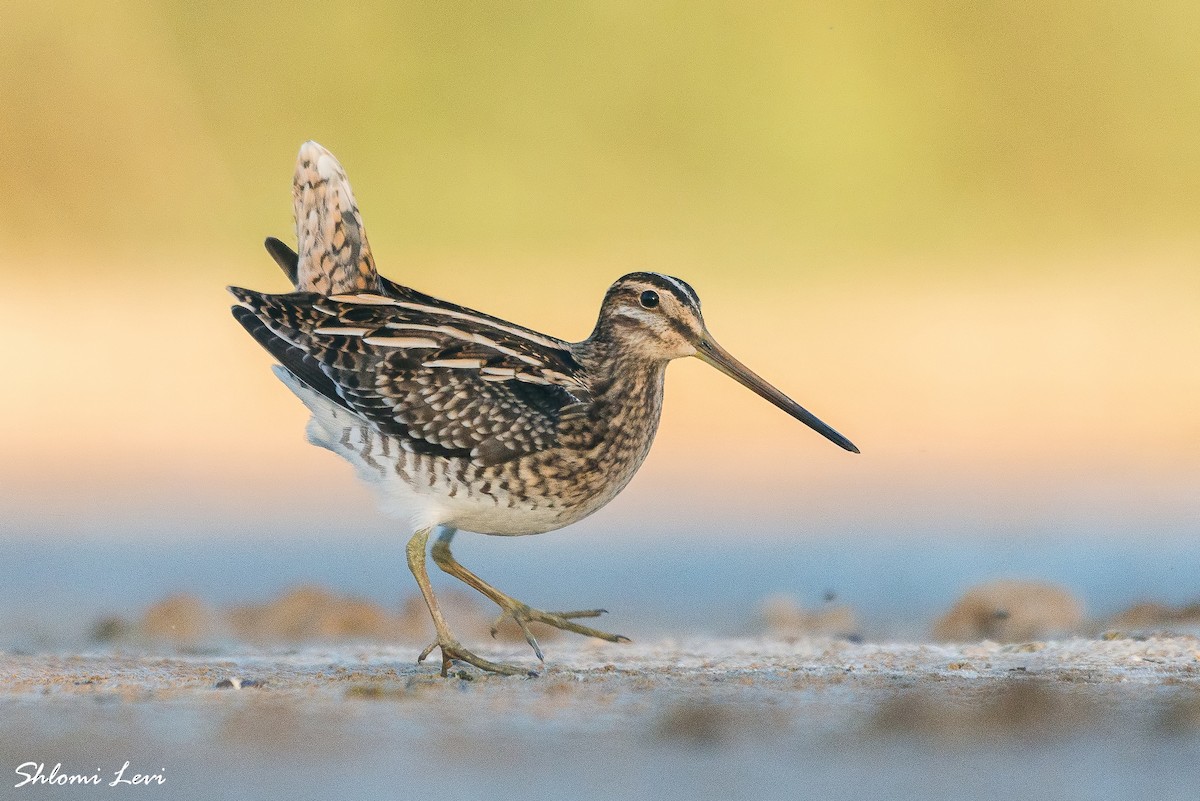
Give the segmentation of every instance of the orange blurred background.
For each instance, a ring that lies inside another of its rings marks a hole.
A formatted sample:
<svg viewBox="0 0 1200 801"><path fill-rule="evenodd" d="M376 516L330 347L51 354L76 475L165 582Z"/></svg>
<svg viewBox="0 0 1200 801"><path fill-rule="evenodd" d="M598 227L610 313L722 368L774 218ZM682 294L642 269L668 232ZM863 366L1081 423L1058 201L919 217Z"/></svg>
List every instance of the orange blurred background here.
<svg viewBox="0 0 1200 801"><path fill-rule="evenodd" d="M314 532L337 526L390 530L346 465L303 442L304 409L268 372L269 359L228 316L225 283L284 291L287 285L259 244L266 234L292 241L290 183L296 147L313 137L339 155L351 177L382 272L401 282L569 339L587 336L606 285L625 272L649 268L687 278L703 298L709 327L729 350L856 442L863 455L849 456L697 361L671 367L660 439L634 485L586 525L643 536L689 522L713 536L816 535L858 525L970 535L989 528L1130 525L1152 536L1160 525L1200 520L1200 151L1199 9L1191 4L1072 3L950 8L928 2L882 11L865 2L767 6L609 3L585 7L367 5L354 14L309 3L206 8L178 2L18 3L4 12L10 46L0 53L0 128L6 183L0 198L0 266L6 303L0 333L12 346L0 400L2 513L10 535L32 525L66 533L155 532L169 537L185 519L216 535L280 519Z"/></svg>

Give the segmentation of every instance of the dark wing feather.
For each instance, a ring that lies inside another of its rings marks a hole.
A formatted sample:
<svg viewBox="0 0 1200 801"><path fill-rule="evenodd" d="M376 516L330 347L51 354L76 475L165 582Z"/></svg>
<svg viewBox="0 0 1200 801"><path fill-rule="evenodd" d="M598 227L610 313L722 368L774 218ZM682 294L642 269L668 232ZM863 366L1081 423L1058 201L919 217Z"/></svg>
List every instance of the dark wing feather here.
<svg viewBox="0 0 1200 801"><path fill-rule="evenodd" d="M484 464L493 464L556 446L562 417L577 411L591 395L567 344L449 303L425 303L427 297L401 287L406 292L326 297L311 293L267 295L242 289L230 289L240 302L234 314L258 341L306 384L351 410L414 452L470 457Z"/></svg>
<svg viewBox="0 0 1200 801"><path fill-rule="evenodd" d="M250 309L236 305L232 310L234 317L261 346L269 352L283 365L308 386L338 404L346 407L345 402L337 392L337 387L321 369L319 364L302 349L290 344L287 340L274 334Z"/></svg>
<svg viewBox="0 0 1200 801"><path fill-rule="evenodd" d="M385 297L429 306L442 310L467 314L495 324L499 324L536 337L545 337L532 329L508 322L488 314L434 297L392 281L382 276L377 276L381 294ZM268 237L264 242L265 248L295 287L297 279L299 255L282 241L274 237ZM564 362L564 367L573 370L580 370L579 366L567 351L568 360Z"/></svg>

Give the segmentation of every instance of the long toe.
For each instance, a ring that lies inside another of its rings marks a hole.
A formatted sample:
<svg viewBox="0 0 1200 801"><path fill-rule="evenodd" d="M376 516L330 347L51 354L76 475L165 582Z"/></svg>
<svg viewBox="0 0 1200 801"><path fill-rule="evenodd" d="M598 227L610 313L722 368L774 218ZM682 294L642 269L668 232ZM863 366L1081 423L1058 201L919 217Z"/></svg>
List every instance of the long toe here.
<svg viewBox="0 0 1200 801"><path fill-rule="evenodd" d="M423 661L434 649L440 649L442 657L441 676L446 677L455 661L466 663L484 671L504 675L536 677L538 672L530 669L504 663L491 662L473 653L454 640L443 641L435 640L418 657L418 663Z"/></svg>
<svg viewBox="0 0 1200 801"><path fill-rule="evenodd" d="M594 609L592 610L583 610L559 612L546 612L543 614L569 619L598 617L609 612L605 609Z"/></svg>
<svg viewBox="0 0 1200 801"><path fill-rule="evenodd" d="M630 642L629 638L624 636L605 632L573 622L570 618L579 617L597 617L606 610L589 610L582 612L556 613L545 612L534 609L528 609L526 613L529 620L552 626L567 631L612 642Z"/></svg>

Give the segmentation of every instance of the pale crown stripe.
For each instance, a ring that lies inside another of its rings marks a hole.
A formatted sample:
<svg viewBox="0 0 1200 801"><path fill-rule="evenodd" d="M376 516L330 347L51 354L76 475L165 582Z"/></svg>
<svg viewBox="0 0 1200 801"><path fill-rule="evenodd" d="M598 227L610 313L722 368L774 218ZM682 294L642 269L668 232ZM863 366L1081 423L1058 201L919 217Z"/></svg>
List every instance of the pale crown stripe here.
<svg viewBox="0 0 1200 801"><path fill-rule="evenodd" d="M677 279L671 276L659 273L654 273L674 286L686 297L691 298L698 306L698 299L692 291L691 291Z"/></svg>

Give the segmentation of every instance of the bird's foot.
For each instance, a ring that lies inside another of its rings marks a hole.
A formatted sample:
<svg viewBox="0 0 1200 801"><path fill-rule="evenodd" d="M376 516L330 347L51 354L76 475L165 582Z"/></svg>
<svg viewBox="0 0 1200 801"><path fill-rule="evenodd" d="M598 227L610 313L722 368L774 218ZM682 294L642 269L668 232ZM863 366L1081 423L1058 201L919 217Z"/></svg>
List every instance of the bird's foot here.
<svg viewBox="0 0 1200 801"><path fill-rule="evenodd" d="M440 636L424 649L416 661L421 664L435 649L440 649L442 658L441 676L447 677L454 661L464 662L484 671L505 675L528 676L538 676L537 671L508 664L491 662L480 657L468 650L452 638Z"/></svg>
<svg viewBox="0 0 1200 801"><path fill-rule="evenodd" d="M494 638L501 622L507 618L513 618L530 646L539 660L544 662L544 657L539 645L529 628L529 623L534 622L545 624L559 629L612 642L623 643L631 642L628 637L605 632L573 622L577 618L599 617L608 610L601 609L559 612L548 612L532 608L526 604L509 598L507 602L501 603L502 613L491 626L491 633Z"/></svg>

